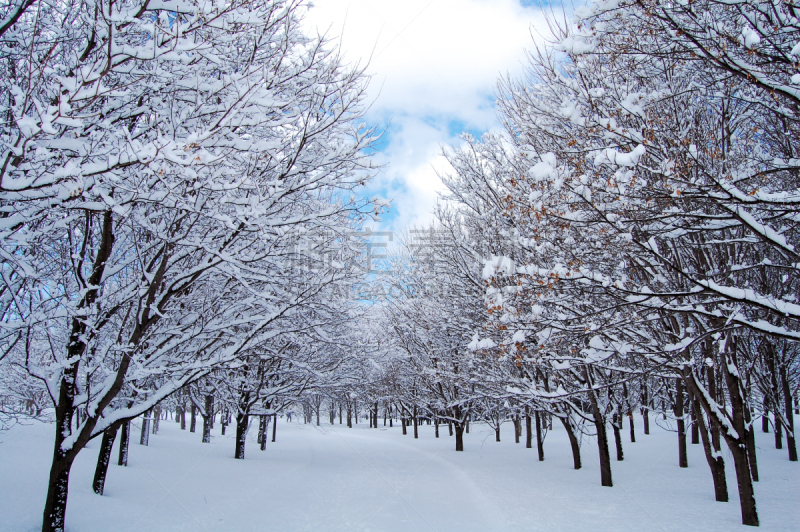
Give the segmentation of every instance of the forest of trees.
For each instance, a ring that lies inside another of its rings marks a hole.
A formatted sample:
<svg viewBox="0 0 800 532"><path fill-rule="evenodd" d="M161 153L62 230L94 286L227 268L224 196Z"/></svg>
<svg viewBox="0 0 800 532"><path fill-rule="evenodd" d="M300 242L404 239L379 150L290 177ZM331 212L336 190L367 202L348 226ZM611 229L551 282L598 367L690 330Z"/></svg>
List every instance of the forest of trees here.
<svg viewBox="0 0 800 532"><path fill-rule="evenodd" d="M452 169L441 177L447 188L430 226L408 230L380 273L370 272L370 237L363 225L389 205L380 198L364 198L363 187L377 171L368 155L380 135L364 123L366 78L363 67L347 65L326 38L303 35L303 0L86 0L79 2L5 0L0 7L1 60L0 261L0 424L5 428L26 417L52 420L55 438L42 531L64 531L70 467L91 439L102 438L93 488L101 496L110 461L126 465L133 419L140 418L142 445L168 416L209 443L212 429L235 431L235 458L245 459L247 429L256 426L262 451L279 414L298 410L309 423L400 423L404 434L430 422L462 452L470 421L483 421L499 433L505 420L544 461L544 432L555 423L568 433L575 469L582 468L581 435L597 438L601 485L613 487L612 460L624 460L623 440L649 434L651 420L667 421L678 437L677 466L686 467L688 442L703 448L716 501L728 502L730 488L738 491L743 525L759 525L753 482L759 481L754 432L770 431L790 462L798 462L793 418L800 398L800 305L794 292L800 285L800 5L784 0L601 0L550 20L551 37L529 53L525 76L501 78L496 89L502 128L444 152ZM726 479L724 457L732 458L736 478ZM110 451L119 438L118 460Z"/></svg>

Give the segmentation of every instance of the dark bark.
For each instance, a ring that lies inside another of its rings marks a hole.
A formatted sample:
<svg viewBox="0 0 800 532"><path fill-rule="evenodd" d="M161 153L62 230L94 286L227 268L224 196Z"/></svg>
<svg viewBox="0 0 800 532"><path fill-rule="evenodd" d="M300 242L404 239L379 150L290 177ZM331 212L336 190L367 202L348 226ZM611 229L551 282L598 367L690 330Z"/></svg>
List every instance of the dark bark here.
<svg viewBox="0 0 800 532"><path fill-rule="evenodd" d="M559 419L562 423L567 433L570 443L572 451L574 469L581 469L582 465L580 451L580 446L575 430L569 417L559 417Z"/></svg>
<svg viewBox="0 0 800 532"><path fill-rule="evenodd" d="M759 522L756 506L747 449L747 433L745 417L746 407L742 390L742 385L737 369L735 374L730 368L737 368L735 361L735 352L729 352L723 354L724 358L722 368L727 386L733 420L733 427L736 431L738 439L725 432L726 442L734 460L741 507L742 524L752 526L758 526Z"/></svg>
<svg viewBox="0 0 800 532"><path fill-rule="evenodd" d="M459 422L455 422L455 451L464 451L463 440L464 425Z"/></svg>
<svg viewBox="0 0 800 532"><path fill-rule="evenodd" d="M718 399L715 371L713 367L706 367L706 373L708 381L708 393L716 402ZM711 423L709 429L711 434L712 446L714 451L718 452L721 450L720 431L716 423Z"/></svg>
<svg viewBox="0 0 800 532"><path fill-rule="evenodd" d="M699 432L698 423L695 412L693 408L689 408L691 417L691 444L700 444L699 437Z"/></svg>
<svg viewBox="0 0 800 532"><path fill-rule="evenodd" d="M249 422L249 415L238 412L236 422L236 431L235 454L235 459L244 459L245 455L245 447L247 430Z"/></svg>
<svg viewBox="0 0 800 532"><path fill-rule="evenodd" d="M118 465L121 466L127 466L128 453L129 449L130 433L130 421L128 420L122 424L122 428L119 448Z"/></svg>
<svg viewBox="0 0 800 532"><path fill-rule="evenodd" d="M273 425L272 438L272 442L275 443L276 439L277 419L277 414L273 414Z"/></svg>
<svg viewBox="0 0 800 532"><path fill-rule="evenodd" d="M181 430L186 430L186 407L185 403L181 405L180 410L180 418Z"/></svg>
<svg viewBox="0 0 800 532"><path fill-rule="evenodd" d="M733 457L740 499L742 519L742 524L752 526L759 526L759 522L757 514L753 488L750 472L748 465L747 452L744 445L736 445L730 448Z"/></svg>
<svg viewBox="0 0 800 532"><path fill-rule="evenodd" d="M536 434L537 445L538 459L540 461L544 461L543 437L541 419L541 414L539 411L535 411L534 414L535 418Z"/></svg>
<svg viewBox="0 0 800 532"><path fill-rule="evenodd" d="M648 394L648 389L646 383L643 385L642 398L642 407L641 411L643 418L643 430L645 435L650 435L649 416L649 408L650 400Z"/></svg>
<svg viewBox="0 0 800 532"><path fill-rule="evenodd" d="M401 422L402 430L402 434L405 435L407 434L406 420L404 416L401 416Z"/></svg>
<svg viewBox="0 0 800 532"><path fill-rule="evenodd" d="M434 415L435 434L435 438L439 438L439 421L438 416Z"/></svg>
<svg viewBox="0 0 800 532"><path fill-rule="evenodd" d="M261 450L265 450L266 430L266 421L265 423L266 415L259 415L259 427L257 435L257 442L260 446Z"/></svg>
<svg viewBox="0 0 800 532"><path fill-rule="evenodd" d="M193 403L192 402L190 413L190 432L192 433L196 432L196 413L197 409L195 404Z"/></svg>
<svg viewBox="0 0 800 532"><path fill-rule="evenodd" d="M751 473L751 477L754 482L760 481L758 472L754 431L754 428L751 422L749 407L746 404L744 408L745 430L745 440L749 464Z"/></svg>
<svg viewBox="0 0 800 532"><path fill-rule="evenodd" d="M520 415L516 414L514 420L515 439L515 443L520 443L520 437L521 429L519 416Z"/></svg>
<svg viewBox="0 0 800 532"><path fill-rule="evenodd" d="M500 436L500 424L498 420L498 423L495 429L496 442L500 442L501 441Z"/></svg>
<svg viewBox="0 0 800 532"><path fill-rule="evenodd" d="M42 532L64 532L66 510L70 469L71 469L73 459L66 453L60 452L56 450L51 468L48 488L48 492L44 511Z"/></svg>
<svg viewBox="0 0 800 532"><path fill-rule="evenodd" d="M413 407L413 412L412 414L413 418L414 438L418 440L418 423L417 408L416 403Z"/></svg>
<svg viewBox="0 0 800 532"><path fill-rule="evenodd" d="M617 461L624 461L624 456L621 437L622 417L619 413L615 413L612 418L612 427L614 435L615 440L616 456Z"/></svg>
<svg viewBox="0 0 800 532"><path fill-rule="evenodd" d="M104 431L99 452L93 482L93 489L96 494L103 495L105 481L114 441L116 437L119 425L115 425Z"/></svg>
<svg viewBox="0 0 800 532"><path fill-rule="evenodd" d="M684 413L684 404L683 379L679 377L676 380L676 400L674 413L677 419L679 459L679 466L682 468L688 468L687 446Z"/></svg>
<svg viewBox="0 0 800 532"><path fill-rule="evenodd" d="M156 435L159 429L159 424L161 416L161 409L160 405L156 405L153 409L152 422L152 434Z"/></svg>
<svg viewBox="0 0 800 532"><path fill-rule="evenodd" d="M787 446L790 461L798 461L798 457L796 445L796 440L794 430L794 421L792 411L792 399L791 390L787 373L788 371L784 363L781 368L781 386L783 394L785 415L787 423Z"/></svg>
<svg viewBox="0 0 800 532"><path fill-rule="evenodd" d="M593 383L589 373L589 368L584 368L587 383L589 387L589 397L592 409L593 417L596 428L598 440L599 459L601 474L601 485L605 487L613 487L610 456L605 422L605 418L599 408L596 393L593 387Z"/></svg>
<svg viewBox="0 0 800 532"><path fill-rule="evenodd" d="M728 502L729 498L727 488L724 460L722 454L712 448L708 429L705 422L699 402L692 392L691 388L687 386L688 398L698 426L698 431L701 437L705 456L711 472L714 486L715 496L715 500L719 502Z"/></svg>
<svg viewBox="0 0 800 532"><path fill-rule="evenodd" d="M635 429L633 412L628 411L628 415L629 423L630 439L631 443L636 443Z"/></svg>
<svg viewBox="0 0 800 532"><path fill-rule="evenodd" d="M532 448L532 431L530 411L528 406L526 406L525 413L526 437L526 448Z"/></svg>
<svg viewBox="0 0 800 532"><path fill-rule="evenodd" d="M213 395L207 394L205 397L205 412L203 416L203 430L202 443L210 443L211 437L211 432L213 415Z"/></svg>
<svg viewBox="0 0 800 532"><path fill-rule="evenodd" d="M463 436L465 428L463 421L462 423L463 415L460 406L455 406L452 410L454 420L451 425L454 425L455 433L455 441L456 451L463 452L464 448L463 443Z"/></svg>

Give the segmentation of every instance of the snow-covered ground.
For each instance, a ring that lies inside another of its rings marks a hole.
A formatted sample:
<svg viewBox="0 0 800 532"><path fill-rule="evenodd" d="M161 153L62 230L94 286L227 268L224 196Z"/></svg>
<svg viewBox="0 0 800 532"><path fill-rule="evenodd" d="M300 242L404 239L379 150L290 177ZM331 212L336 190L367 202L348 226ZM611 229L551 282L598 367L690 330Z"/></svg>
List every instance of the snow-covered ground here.
<svg viewBox="0 0 800 532"><path fill-rule="evenodd" d="M67 517L68 531L372 531L481 531L506 530L545 531L710 531L753 530L741 525L735 479L729 467L728 481L732 502L715 503L710 475L699 445L690 445L688 470L677 466L677 436L654 426L651 436L643 436L639 418L637 443L629 443L626 430L624 442L625 461L613 463L614 488L601 488L595 444L584 438L582 450L584 469L574 471L565 432L556 424L545 441L546 461L538 462L535 450L514 443L512 424L503 425L501 444L494 441L494 432L485 425L473 424L465 440L465 453L455 453L445 425L437 441L432 426L421 426L419 439L402 435L400 427L371 429L362 424L353 429L324 423L319 427L283 421L278 422L277 441L261 453L251 429L245 461L233 459L233 431L222 437L216 425L212 444L201 444L201 433L182 432L174 422L162 420L159 434L150 437L150 447L138 446L138 431L132 436L129 468L116 467L116 444L103 498L94 494L90 487L99 439L82 452L72 471ZM0 531L39 530L52 444L52 425L37 424L16 427L0 436ZM756 484L758 509L764 531L800 531L800 464L788 462L786 450L774 450L772 434L757 434L762 481Z"/></svg>

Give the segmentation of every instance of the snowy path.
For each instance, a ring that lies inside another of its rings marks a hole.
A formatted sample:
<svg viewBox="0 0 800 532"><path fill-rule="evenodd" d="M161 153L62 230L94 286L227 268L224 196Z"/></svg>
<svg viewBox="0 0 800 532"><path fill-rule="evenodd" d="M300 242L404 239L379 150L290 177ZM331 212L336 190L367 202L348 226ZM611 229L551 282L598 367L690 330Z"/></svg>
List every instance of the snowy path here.
<svg viewBox="0 0 800 532"><path fill-rule="evenodd" d="M753 530L741 526L733 474L728 477L732 503L714 503L710 477L699 445L689 446L690 469L677 468L677 437L655 427L652 436L642 436L640 420L638 442L632 445L625 437L625 462L613 462L615 488L600 488L595 445L583 441L584 469L572 471L569 445L560 426L548 434L545 446L546 462L537 462L536 451L514 443L511 423L504 424L501 444L494 442L494 431L476 423L465 437L466 453L455 453L445 426L440 439L434 439L433 427L421 426L419 441L402 435L398 426L387 430L323 425L319 427L279 421L277 442L261 453L251 432L245 461L233 460L233 437L220 435L217 427L212 444L200 444L200 434L180 431L175 423L165 421L146 449L133 437L128 469L111 465L104 498L92 494L90 486L98 442L93 442L73 468L67 519L69 532L133 530L142 531L466 531L514 530L537 531L618 531ZM51 445L51 426L37 425L16 428L0 437L0 531L38 530ZM800 465L787 462L785 451L774 450L771 435L759 435L759 462L763 480L755 486L763 531L800 531Z"/></svg>

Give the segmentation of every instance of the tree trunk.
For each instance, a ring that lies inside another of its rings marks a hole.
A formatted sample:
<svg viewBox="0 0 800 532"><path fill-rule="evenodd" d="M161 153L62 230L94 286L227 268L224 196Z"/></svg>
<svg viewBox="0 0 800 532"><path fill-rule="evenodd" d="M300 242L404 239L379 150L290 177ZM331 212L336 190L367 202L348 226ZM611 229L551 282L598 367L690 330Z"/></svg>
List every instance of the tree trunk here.
<svg viewBox="0 0 800 532"><path fill-rule="evenodd" d="M96 494L103 495L105 481L113 445L115 439L117 434L118 425L114 424L105 431L104 431L98 456L93 482L93 489Z"/></svg>
<svg viewBox="0 0 800 532"><path fill-rule="evenodd" d="M464 451L463 441L464 425L459 422L455 422L455 451Z"/></svg>
<svg viewBox="0 0 800 532"><path fill-rule="evenodd" d="M780 450L783 448L782 437L782 426L779 415L776 411L774 417L774 422L773 424L775 428L774 433L775 449Z"/></svg>
<svg viewBox="0 0 800 532"><path fill-rule="evenodd" d="M520 421L519 414L515 414L514 422L515 438L515 443L518 444L520 443L521 426Z"/></svg>
<svg viewBox="0 0 800 532"><path fill-rule="evenodd" d="M746 407L741 387L741 382L735 360L735 353L732 346L724 355L724 360L721 365L729 393L730 404L733 420L733 426L739 437L735 439L726 433L726 442L733 457L736 474L741 506L742 524L752 526L758 526L759 522L756 506L747 449L747 440L745 414Z"/></svg>
<svg viewBox="0 0 800 532"><path fill-rule="evenodd" d="M570 443L572 451L574 469L581 469L582 465L580 451L580 445L573 426L569 417L559 417L567 433Z"/></svg>
<svg viewBox="0 0 800 532"><path fill-rule="evenodd" d="M631 443L635 443L636 441L635 432L634 419L633 412L629 410L628 415L629 423L630 437Z"/></svg>
<svg viewBox="0 0 800 532"><path fill-rule="evenodd" d="M688 468L687 447L684 414L683 378L676 378L676 400L674 413L677 419L679 451L679 467L684 468Z"/></svg>
<svg viewBox="0 0 800 532"><path fill-rule="evenodd" d="M541 414L539 411L535 411L534 414L535 418L536 434L537 443L538 459L540 461L544 461L543 436L542 432L541 419Z"/></svg>
<svg viewBox="0 0 800 532"><path fill-rule="evenodd" d="M621 414L615 413L612 418L612 427L614 435L615 440L616 454L616 461L623 461L624 457L622 444L621 437L621 431L622 419Z"/></svg>
<svg viewBox="0 0 800 532"><path fill-rule="evenodd" d="M787 374L787 369L784 363L781 368L781 386L783 394L785 415L787 423L787 446L790 461L798 462L798 457L796 445L796 440L794 430L794 421L792 411L792 401L791 390Z"/></svg>
<svg viewBox="0 0 800 532"><path fill-rule="evenodd" d="M213 395L207 394L205 397L205 414L203 417L203 428L202 443L210 443L211 437L211 424L213 417Z"/></svg>
<svg viewBox="0 0 800 532"><path fill-rule="evenodd" d="M589 369L585 367L584 371L589 389L589 395L594 421L596 428L598 440L599 459L601 474L601 485L605 487L613 487L610 457L605 423L605 419L599 408L596 393L593 387L593 383L589 373Z"/></svg>
<svg viewBox="0 0 800 532"><path fill-rule="evenodd" d="M691 388L687 387L689 402L694 413L694 417L698 426L698 431L701 437L705 456L711 472L713 481L716 501L721 502L728 502L729 499L726 482L724 461L721 453L713 449L700 405Z"/></svg>
<svg viewBox="0 0 800 532"><path fill-rule="evenodd" d="M181 405L180 417L181 429L182 430L186 430L186 407L185 403Z"/></svg>
<svg viewBox="0 0 800 532"><path fill-rule="evenodd" d="M339 423L340 425L343 424L342 417L342 406L340 402L338 406L339 419Z"/></svg>
<svg viewBox="0 0 800 532"><path fill-rule="evenodd" d="M140 439L140 445L147 446L149 445L149 434L150 420L152 413L152 409L148 409L144 414L142 418L141 432Z"/></svg>
<svg viewBox="0 0 800 532"><path fill-rule="evenodd" d="M213 416L214 404L214 395L206 395L205 413L203 416L203 443L211 443L211 416Z"/></svg>
<svg viewBox="0 0 800 532"><path fill-rule="evenodd" d="M689 408L692 421L691 422L691 444L700 444L699 437L699 431L698 422L696 418L696 414L693 408Z"/></svg>
<svg viewBox="0 0 800 532"><path fill-rule="evenodd" d="M402 430L402 434L405 435L407 434L406 422L406 418L403 416L401 416L401 422Z"/></svg>
<svg viewBox="0 0 800 532"><path fill-rule="evenodd" d="M717 401L718 397L716 385L716 379L714 367L710 367L706 366L706 374L708 381L708 392L711 398ZM715 452L721 452L720 431L716 423L711 422L709 428L711 434L712 446Z"/></svg>
<svg viewBox="0 0 800 532"><path fill-rule="evenodd" d="M131 423L129 419L128 421L123 422L122 427L121 438L119 447L118 466L127 466L128 455L130 436L130 425Z"/></svg>
<svg viewBox="0 0 800 532"><path fill-rule="evenodd" d="M273 423L272 442L275 443L276 439L277 419L277 414L273 414L273 418L274 416Z"/></svg>
<svg viewBox="0 0 800 532"><path fill-rule="evenodd" d="M526 406L525 411L526 436L526 448L532 448L532 427L529 406Z"/></svg>
<svg viewBox="0 0 800 532"><path fill-rule="evenodd" d="M196 406L192 401L190 416L190 432L193 433L196 431L196 410L197 410Z"/></svg>
<svg viewBox="0 0 800 532"><path fill-rule="evenodd" d="M259 415L259 427L257 435L257 442L260 446L260 450L265 450L266 446L266 420L265 422L266 416L264 415Z"/></svg>
<svg viewBox="0 0 800 532"><path fill-rule="evenodd" d="M500 426L499 421L498 419L498 424L496 425L495 430L496 442L500 442Z"/></svg>
<svg viewBox="0 0 800 532"><path fill-rule="evenodd" d="M438 416L434 414L435 435L435 438L439 438L439 421Z"/></svg>
<svg viewBox="0 0 800 532"><path fill-rule="evenodd" d="M152 411L152 422L153 420L152 429L152 434L156 435L159 429L159 424L161 416L161 409L160 405L156 405Z"/></svg>
<svg viewBox="0 0 800 532"><path fill-rule="evenodd" d="M53 463L51 469L43 518L42 532L64 532L70 469L72 465L72 459L68 458L64 453L57 449L54 455Z"/></svg>
<svg viewBox="0 0 800 532"><path fill-rule="evenodd" d="M449 435L451 437L453 437L454 433L453 430L453 426L452 421L448 421L448 425Z"/></svg>
<svg viewBox="0 0 800 532"><path fill-rule="evenodd" d="M642 407L641 411L643 418L643 428L645 436L650 434L649 419L649 408L650 400L648 394L648 389L645 381L643 385L642 398Z"/></svg>
<svg viewBox="0 0 800 532"><path fill-rule="evenodd" d="M73 405L75 388L74 383L76 368L72 366L67 368L59 386L59 400L55 408L56 424L56 430L53 455L43 516L42 532L64 532L70 469L74 459L74 454L69 453L62 448L62 444L69 433L72 425Z"/></svg>
<svg viewBox="0 0 800 532"><path fill-rule="evenodd" d="M249 415L240 412L237 413L235 453L235 459L244 459L245 455L245 447L248 424L249 424Z"/></svg>
<svg viewBox="0 0 800 532"><path fill-rule="evenodd" d="M744 406L744 410L746 446L751 474L752 480L755 482L759 481L759 476L758 472L754 431L754 427L752 426L749 406L745 404Z"/></svg>

